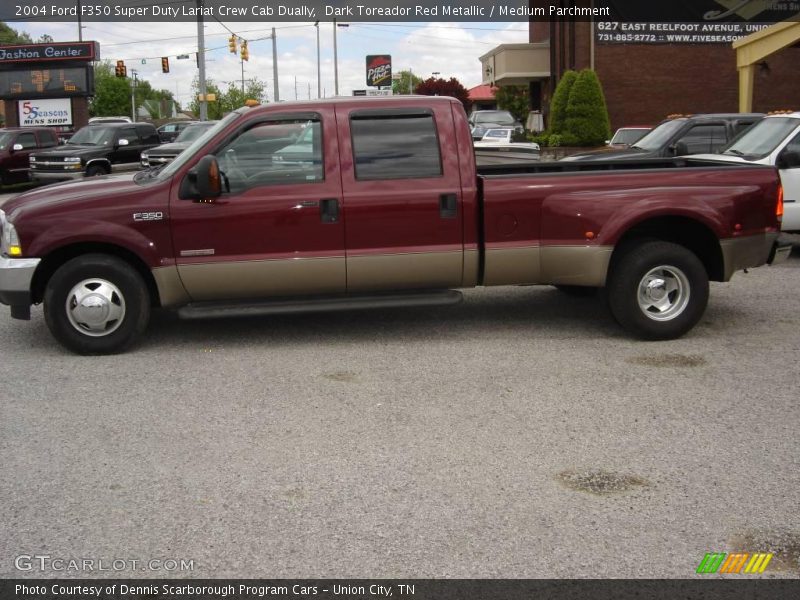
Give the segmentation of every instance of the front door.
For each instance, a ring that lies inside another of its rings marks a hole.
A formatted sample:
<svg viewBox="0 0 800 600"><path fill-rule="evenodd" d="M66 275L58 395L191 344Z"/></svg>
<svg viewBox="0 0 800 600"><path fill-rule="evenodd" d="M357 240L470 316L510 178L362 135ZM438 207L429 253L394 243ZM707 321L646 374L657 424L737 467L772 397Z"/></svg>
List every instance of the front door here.
<svg viewBox="0 0 800 600"><path fill-rule="evenodd" d="M172 197L171 218L174 248L181 280L192 299L198 301L346 292L344 233L341 206L341 183L338 166L338 147L333 109L323 108L312 112L274 113L248 123L228 141L215 151L220 167L230 185L230 191L212 202L204 203Z"/></svg>
<svg viewBox="0 0 800 600"><path fill-rule="evenodd" d="M800 167L784 168L779 171L784 193L784 213L782 229L786 231L800 231ZM781 151L781 154L790 153L800 154L800 133L797 133Z"/></svg>

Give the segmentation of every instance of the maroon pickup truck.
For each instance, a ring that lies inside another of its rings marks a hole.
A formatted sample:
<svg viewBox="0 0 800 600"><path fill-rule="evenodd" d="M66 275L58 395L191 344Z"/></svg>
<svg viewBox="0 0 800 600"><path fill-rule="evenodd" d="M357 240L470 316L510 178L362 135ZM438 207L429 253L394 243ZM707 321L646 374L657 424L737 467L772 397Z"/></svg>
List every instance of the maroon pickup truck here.
<svg viewBox="0 0 800 600"><path fill-rule="evenodd" d="M551 283L566 290L603 287L613 316L628 331L645 339L670 339L684 334L700 320L708 300L709 280L728 281L735 271L785 259L790 247L778 241L782 203L779 178L774 168L673 159L596 163L550 163L477 167L467 118L459 103L451 98L352 98L245 108L232 112L166 167L142 171L132 177L104 177L50 186L14 197L1 210L0 301L10 306L13 318L30 319L30 304L43 303L47 325L60 343L81 354L121 351L146 329L152 307L173 308L184 318L458 302L462 287Z"/></svg>

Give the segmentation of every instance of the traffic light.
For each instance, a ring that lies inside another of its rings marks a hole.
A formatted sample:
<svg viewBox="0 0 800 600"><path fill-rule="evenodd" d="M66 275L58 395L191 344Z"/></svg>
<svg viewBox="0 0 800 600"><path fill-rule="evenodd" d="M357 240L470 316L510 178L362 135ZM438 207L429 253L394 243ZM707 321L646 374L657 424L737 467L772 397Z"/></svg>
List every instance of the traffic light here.
<svg viewBox="0 0 800 600"><path fill-rule="evenodd" d="M123 60L117 60L116 62L115 73L116 77L127 77L127 69L125 65Z"/></svg>
<svg viewBox="0 0 800 600"><path fill-rule="evenodd" d="M169 73L169 61L168 57L162 57L161 60L162 73Z"/></svg>
<svg viewBox="0 0 800 600"><path fill-rule="evenodd" d="M229 38L228 43L229 51L232 53L236 54L237 52L237 47L236 36L232 34Z"/></svg>
<svg viewBox="0 0 800 600"><path fill-rule="evenodd" d="M244 61L248 61L249 59L248 43L245 39L241 43L241 50L240 55L242 60Z"/></svg>

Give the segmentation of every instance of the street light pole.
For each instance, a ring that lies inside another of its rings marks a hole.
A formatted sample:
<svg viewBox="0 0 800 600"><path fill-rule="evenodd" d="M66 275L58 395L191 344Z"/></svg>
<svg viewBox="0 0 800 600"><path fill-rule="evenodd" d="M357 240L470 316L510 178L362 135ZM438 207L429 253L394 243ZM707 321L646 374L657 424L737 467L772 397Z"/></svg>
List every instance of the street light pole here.
<svg viewBox="0 0 800 600"><path fill-rule="evenodd" d="M132 78L131 85L131 91L132 113L132 120L135 124L136 120L135 94L137 82L137 70L131 69Z"/></svg>
<svg viewBox="0 0 800 600"><path fill-rule="evenodd" d="M343 23L336 23L336 19L334 17L333 22L333 32L334 64L335 86L335 95L339 96L338 62L337 37L337 27L345 28L349 27L349 24Z"/></svg>
<svg viewBox="0 0 800 600"><path fill-rule="evenodd" d="M204 30L204 25L202 12L203 4L203 0L197 0L198 11L197 22L198 51L199 85L199 93L200 97L199 108L199 117L202 122L208 120L207 103L206 98L207 94L205 70Z"/></svg>
<svg viewBox="0 0 800 600"><path fill-rule="evenodd" d="M317 75L318 99L321 98L321 87L320 52L320 40L319 25L319 21L315 21L314 25L316 29L317 53Z"/></svg>

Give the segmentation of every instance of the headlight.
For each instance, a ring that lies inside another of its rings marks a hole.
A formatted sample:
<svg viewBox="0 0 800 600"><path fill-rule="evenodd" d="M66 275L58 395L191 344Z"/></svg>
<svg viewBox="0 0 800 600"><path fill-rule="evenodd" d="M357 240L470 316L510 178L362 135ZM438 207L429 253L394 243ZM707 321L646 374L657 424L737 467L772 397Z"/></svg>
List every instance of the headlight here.
<svg viewBox="0 0 800 600"><path fill-rule="evenodd" d="M64 160L65 163L80 163L81 159L78 157L66 157Z"/></svg>
<svg viewBox="0 0 800 600"><path fill-rule="evenodd" d="M22 256L22 251L18 235L13 225L6 220L4 211L0 211L0 220L2 223L2 243L0 246L0 252L5 255L11 257L18 257Z"/></svg>
<svg viewBox="0 0 800 600"><path fill-rule="evenodd" d="M30 162L36 162L36 160L37 160L35 156L30 156L29 159Z"/></svg>
<svg viewBox="0 0 800 600"><path fill-rule="evenodd" d="M150 155L146 152L142 152L140 155L141 160L148 160L149 156Z"/></svg>

